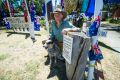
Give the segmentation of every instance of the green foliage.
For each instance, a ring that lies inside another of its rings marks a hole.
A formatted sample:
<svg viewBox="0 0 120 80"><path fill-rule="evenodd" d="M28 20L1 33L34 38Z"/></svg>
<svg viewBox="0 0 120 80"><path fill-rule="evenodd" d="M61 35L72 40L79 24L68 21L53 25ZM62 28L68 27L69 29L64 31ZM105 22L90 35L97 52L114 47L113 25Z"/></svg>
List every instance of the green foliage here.
<svg viewBox="0 0 120 80"><path fill-rule="evenodd" d="M2 1L0 0L0 6L1 8Z"/></svg>
<svg viewBox="0 0 120 80"><path fill-rule="evenodd" d="M120 24L120 19L116 20L111 18L110 20L109 18L109 22L112 23L116 24Z"/></svg>
<svg viewBox="0 0 120 80"><path fill-rule="evenodd" d="M64 7L65 11L69 14L75 10L76 6L74 5L76 5L76 1L74 0L64 0L65 7L64 5Z"/></svg>
<svg viewBox="0 0 120 80"><path fill-rule="evenodd" d="M40 24L43 26L45 22L44 18L43 20L40 20Z"/></svg>
<svg viewBox="0 0 120 80"><path fill-rule="evenodd" d="M42 10L42 0L34 0L34 2L36 9L36 14L39 15L41 14ZM32 2L32 0L29 1Z"/></svg>

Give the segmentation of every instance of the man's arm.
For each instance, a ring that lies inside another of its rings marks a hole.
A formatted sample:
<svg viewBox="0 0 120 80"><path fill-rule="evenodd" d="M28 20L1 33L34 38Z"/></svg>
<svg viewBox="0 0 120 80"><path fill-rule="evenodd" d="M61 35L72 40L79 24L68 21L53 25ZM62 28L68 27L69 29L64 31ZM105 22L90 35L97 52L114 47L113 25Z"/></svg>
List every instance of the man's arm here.
<svg viewBox="0 0 120 80"><path fill-rule="evenodd" d="M76 27L71 23L69 22L68 21L66 26L68 27L62 30L62 34L66 35L68 31L69 32L79 32L80 30L81 29Z"/></svg>
<svg viewBox="0 0 120 80"><path fill-rule="evenodd" d="M68 32L79 32L80 30L80 28L65 28L67 29L63 29L62 32L63 35L67 35Z"/></svg>

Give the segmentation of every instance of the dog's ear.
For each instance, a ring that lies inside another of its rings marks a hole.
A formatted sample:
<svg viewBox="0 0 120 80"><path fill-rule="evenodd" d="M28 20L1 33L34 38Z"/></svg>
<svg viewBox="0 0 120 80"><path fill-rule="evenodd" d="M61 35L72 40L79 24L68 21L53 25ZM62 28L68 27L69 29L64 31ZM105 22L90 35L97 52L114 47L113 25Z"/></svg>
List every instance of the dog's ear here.
<svg viewBox="0 0 120 80"><path fill-rule="evenodd" d="M53 44L53 41L52 40L48 40L47 39L46 44Z"/></svg>

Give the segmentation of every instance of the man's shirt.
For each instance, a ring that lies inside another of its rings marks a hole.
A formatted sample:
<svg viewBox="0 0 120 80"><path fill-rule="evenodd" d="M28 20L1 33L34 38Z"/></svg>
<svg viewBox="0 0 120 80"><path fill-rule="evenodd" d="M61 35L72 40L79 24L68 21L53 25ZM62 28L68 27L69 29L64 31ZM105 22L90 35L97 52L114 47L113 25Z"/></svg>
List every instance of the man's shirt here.
<svg viewBox="0 0 120 80"><path fill-rule="evenodd" d="M66 28L74 28L76 26L72 25L73 24L67 21L63 20L63 22L62 20L59 27L58 28L55 21L52 21L51 26L52 30L51 34L51 38L57 40L59 42L63 42L63 39L62 30Z"/></svg>

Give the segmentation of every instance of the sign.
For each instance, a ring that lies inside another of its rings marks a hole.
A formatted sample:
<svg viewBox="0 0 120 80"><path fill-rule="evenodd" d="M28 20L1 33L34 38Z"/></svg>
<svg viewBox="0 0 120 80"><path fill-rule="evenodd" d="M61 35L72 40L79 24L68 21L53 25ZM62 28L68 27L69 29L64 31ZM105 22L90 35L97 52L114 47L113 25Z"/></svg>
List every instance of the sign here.
<svg viewBox="0 0 120 80"><path fill-rule="evenodd" d="M73 38L72 38L68 36L64 35L63 38L63 56L68 63L71 64L72 52L72 50Z"/></svg>

